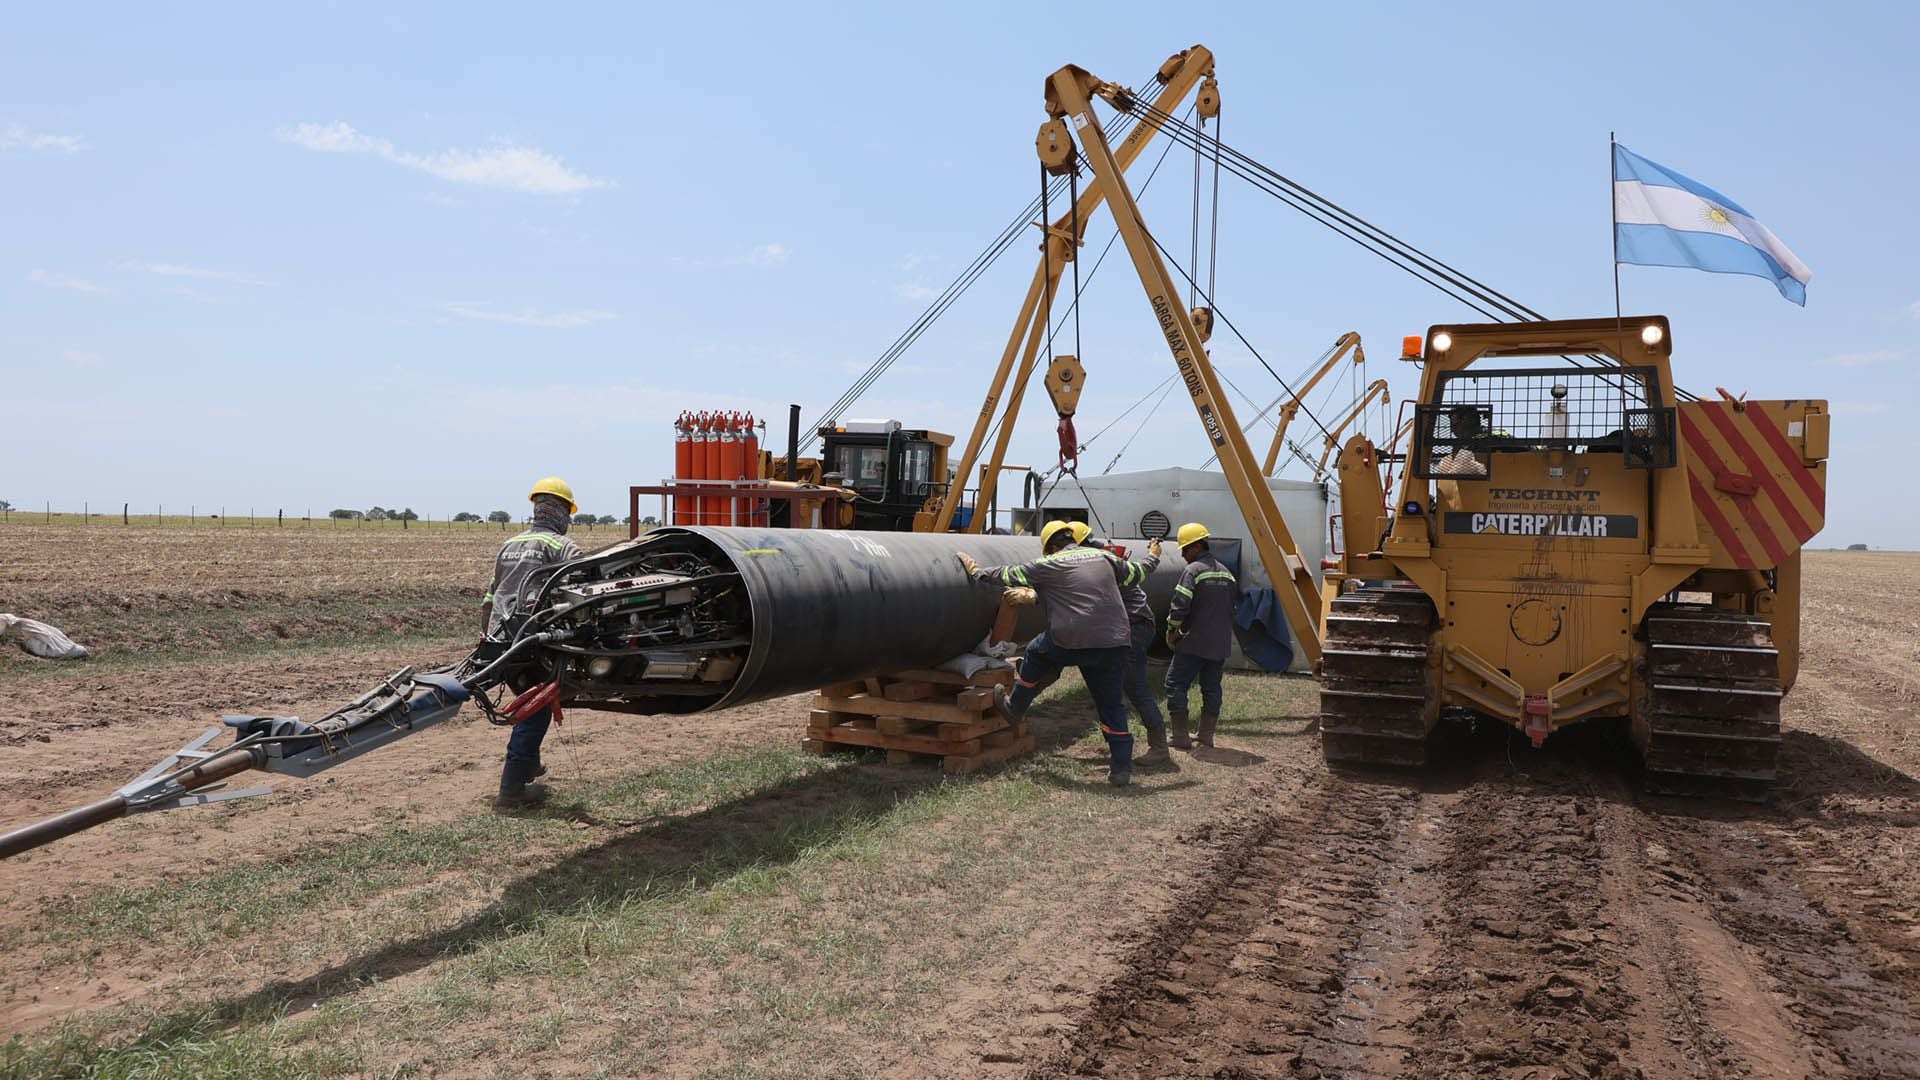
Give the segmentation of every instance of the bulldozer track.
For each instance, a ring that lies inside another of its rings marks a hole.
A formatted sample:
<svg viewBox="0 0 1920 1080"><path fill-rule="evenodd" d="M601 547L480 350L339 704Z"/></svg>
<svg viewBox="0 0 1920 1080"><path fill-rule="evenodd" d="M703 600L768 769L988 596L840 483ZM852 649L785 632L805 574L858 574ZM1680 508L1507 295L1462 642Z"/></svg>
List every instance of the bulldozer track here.
<svg viewBox="0 0 1920 1080"><path fill-rule="evenodd" d="M1920 921L1920 900L1807 858L1795 845L1818 843L1778 810L1727 813L1713 804L1640 795L1620 771L1592 769L1594 746L1515 768L1505 754L1515 736L1502 732L1471 760L1421 785L1326 774L1268 792L1262 818L1245 822L1159 926L1080 1016L1067 1045L1033 1069L1032 1076L1187 1077L1450 1077L1463 1075L1633 1077L1920 1077L1920 943L1909 930Z"/></svg>
<svg viewBox="0 0 1920 1080"><path fill-rule="evenodd" d="M1335 598L1327 617L1323 651L1320 725L1323 757L1330 763L1354 765L1422 766L1428 761L1428 733L1437 703L1429 692L1428 669L1434 622L1433 606L1424 594L1412 590L1364 589Z"/></svg>
<svg viewBox="0 0 1920 1080"><path fill-rule="evenodd" d="M1647 790L1662 794L1715 796L1763 802L1773 782L1780 741L1779 657L1767 622L1752 616L1702 605L1664 603L1651 606L1645 619L1645 646L1640 658L1640 685L1644 695L1633 730L1643 757Z"/></svg>

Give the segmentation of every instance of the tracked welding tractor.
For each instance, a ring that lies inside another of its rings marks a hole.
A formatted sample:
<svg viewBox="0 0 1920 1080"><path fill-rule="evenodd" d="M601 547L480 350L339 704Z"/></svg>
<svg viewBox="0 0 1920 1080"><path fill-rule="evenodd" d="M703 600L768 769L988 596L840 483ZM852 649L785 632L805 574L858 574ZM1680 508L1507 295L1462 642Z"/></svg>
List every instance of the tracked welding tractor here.
<svg viewBox="0 0 1920 1080"><path fill-rule="evenodd" d="M1801 547L1822 528L1829 417L1824 401L1679 400L1672 380L1670 327L1663 317L1433 327L1403 358L1423 365L1412 443L1394 500L1383 497L1380 454L1364 436L1348 440L1340 459L1346 554L1328 578L1322 720L1324 754L1330 761L1420 764L1443 708L1493 718L1525 732L1536 747L1567 725L1605 718L1628 719L1652 790L1762 799L1775 774L1780 702L1797 672Z"/></svg>

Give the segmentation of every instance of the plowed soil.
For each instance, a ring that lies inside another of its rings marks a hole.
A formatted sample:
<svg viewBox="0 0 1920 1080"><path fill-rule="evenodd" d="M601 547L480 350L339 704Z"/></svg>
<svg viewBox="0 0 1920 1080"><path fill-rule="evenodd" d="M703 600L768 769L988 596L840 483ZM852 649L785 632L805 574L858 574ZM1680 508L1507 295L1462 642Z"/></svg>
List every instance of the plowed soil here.
<svg viewBox="0 0 1920 1080"><path fill-rule="evenodd" d="M1420 776L1328 771L1313 736L1270 740L1232 762L1231 732L1213 754L1234 768L1188 768L1183 782L1222 788L1208 815L1115 842L1113 863L1086 871L1084 904L1124 912L1100 935L1073 930L1075 909L952 977L912 1024L848 1048L853 1074L1165 1077L1920 1077L1920 555L1810 554L1803 668L1785 707L1781 785L1763 807L1642 795L1631 748L1612 730L1566 732L1538 752L1494 729L1453 731L1444 760ZM99 796L180 744L184 720L240 709L297 714L324 711L390 668L458 654L453 638L433 646L351 648L35 679L0 707L0 830ZM79 835L10 867L0 863L0 928L37 919L67 893L114 877L164 876L238 848L269 852L284 837L348 836L369 808L391 807L423 822L472 812L489 792L502 734L471 722L284 791L263 811L225 815L217 832L170 814ZM644 723L581 712L553 743L571 776L609 776L726 747L793 742L804 722L805 701L792 699L722 714ZM85 984L11 994L0 1006L0 1033L35 1032L61 1017L140 1000L163 986L110 974ZM728 1059L691 1033L684 1075L724 1071ZM1081 742L1043 753L1098 755ZM5 967L24 972L36 958L14 955Z"/></svg>
<svg viewBox="0 0 1920 1080"><path fill-rule="evenodd" d="M1632 751L1615 732L1567 733L1536 754L1497 731L1454 733L1451 760L1421 779L1333 772L1296 760L1265 794L1263 813L1210 840L1215 852L1159 926L1137 939L1123 974L1095 995L1077 1032L1032 1074L1145 1077L1584 1076L1920 1077L1920 585L1913 556L1811 555L1804 668L1785 710L1784 780L1768 807L1656 798L1638 793Z"/></svg>

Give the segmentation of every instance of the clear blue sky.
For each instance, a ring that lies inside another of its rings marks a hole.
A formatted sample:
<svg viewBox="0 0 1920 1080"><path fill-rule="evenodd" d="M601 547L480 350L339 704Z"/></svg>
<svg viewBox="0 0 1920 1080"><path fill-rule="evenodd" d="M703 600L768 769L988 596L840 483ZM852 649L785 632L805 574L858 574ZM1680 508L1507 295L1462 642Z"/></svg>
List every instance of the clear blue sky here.
<svg viewBox="0 0 1920 1080"><path fill-rule="evenodd" d="M1610 312L1606 135L1737 198L1815 270L1804 311L1759 279L1623 267L1626 310L1670 314L1683 386L1832 400L1836 418L1827 533L1816 543L1917 547L1912 487L1920 326L1919 150L1906 125L1920 88L1911 53L1920 23L1912 5L1107 5L1062 20L1033 5L584 7L243 5L178 13L43 4L15 11L0 47L0 413L0 497L22 504L314 509L408 505L426 514L521 508L529 481L552 471L573 480L586 510L622 514L625 486L670 472L670 419L685 408L755 409L783 427L787 402L824 407L1038 189L1032 145L1044 75L1066 62L1136 84L1173 50L1202 41L1218 54L1227 141L1553 316ZM1229 177L1222 197L1218 304L1290 378L1344 330L1358 329L1401 396L1415 384L1393 361L1399 337L1468 312ZM854 411L962 433L974 413L1033 263L1023 242ZM1098 429L1170 370L1137 286L1116 257L1093 283L1084 308L1082 435ZM1140 435L1119 468L1200 463L1206 444L1177 398ZM1192 162L1178 150L1144 206L1169 248L1185 251ZM1234 381L1264 401L1275 384L1235 346L1217 352ZM1051 463L1051 418L1031 415L1012 460ZM1132 432L1131 418L1087 451L1086 470L1097 473Z"/></svg>

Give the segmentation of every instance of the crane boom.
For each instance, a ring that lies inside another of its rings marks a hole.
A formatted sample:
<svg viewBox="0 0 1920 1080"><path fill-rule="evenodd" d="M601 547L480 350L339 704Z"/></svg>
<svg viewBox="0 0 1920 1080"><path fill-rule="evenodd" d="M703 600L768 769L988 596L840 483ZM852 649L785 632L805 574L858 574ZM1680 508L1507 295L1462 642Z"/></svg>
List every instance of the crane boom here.
<svg viewBox="0 0 1920 1080"><path fill-rule="evenodd" d="M1011 434L1051 319L1051 305L1067 263L1074 258L1086 225L1105 197L1100 185L1090 185L1070 210L1048 226L1043 241L1044 254L1035 272L957 467L957 480L943 496L932 531L948 531L961 501L966 479L972 475L1001 400L1005 395L1005 410L975 501L975 511L966 530L978 534L985 527L984 508L991 505ZM1168 58L1155 75L1162 87L1153 104L1163 112L1170 112L1201 81L1212 77L1214 56L1205 46L1196 45ZM1143 116L1115 151L1119 169L1129 167L1160 126L1153 118ZM1011 378L1018 358L1019 378Z"/></svg>
<svg viewBox="0 0 1920 1080"><path fill-rule="evenodd" d="M1352 352L1355 366L1365 366L1365 355L1358 332L1349 331L1338 339L1331 355L1281 407L1273 437L1263 465L1263 474L1270 477L1275 474L1279 453L1285 443L1285 434L1291 422L1297 415L1307 394L1338 366L1343 357Z"/></svg>
<svg viewBox="0 0 1920 1080"><path fill-rule="evenodd" d="M1179 295L1124 177L1123 166L1109 146L1090 100L1098 95L1125 112L1137 104L1130 90L1098 79L1071 64L1049 77L1045 96L1050 120L1042 126L1038 144L1043 162L1051 171L1077 168L1065 135L1069 123L1095 178L1095 187L1103 190L1166 343L1210 442L1218 455L1228 483L1304 657L1317 670L1321 654L1317 614L1320 605L1318 587L1304 562L1209 360L1195 315L1179 303Z"/></svg>

